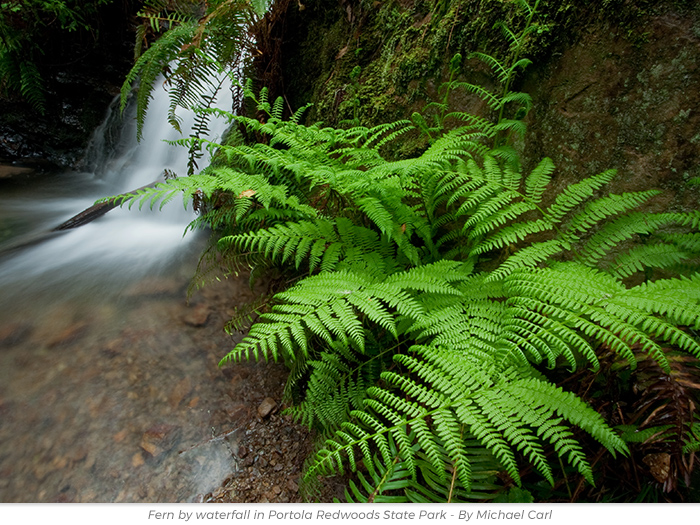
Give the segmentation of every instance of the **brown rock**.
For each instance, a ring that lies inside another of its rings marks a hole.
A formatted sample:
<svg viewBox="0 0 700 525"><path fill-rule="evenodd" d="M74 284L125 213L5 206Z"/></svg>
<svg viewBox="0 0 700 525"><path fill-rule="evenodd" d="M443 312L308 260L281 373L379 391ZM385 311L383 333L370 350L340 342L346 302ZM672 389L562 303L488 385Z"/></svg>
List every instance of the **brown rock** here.
<svg viewBox="0 0 700 525"><path fill-rule="evenodd" d="M58 470L65 468L68 464L68 459L64 456L59 456L54 459L52 463L54 467Z"/></svg>
<svg viewBox="0 0 700 525"><path fill-rule="evenodd" d="M69 452L66 456L73 462L78 462L84 460L88 454L88 450L86 446L82 446L74 449Z"/></svg>
<svg viewBox="0 0 700 525"><path fill-rule="evenodd" d="M210 314L210 310L208 305L204 304L200 304L191 309L184 315L182 319L184 323L190 326L197 327L201 327L205 326L208 320Z"/></svg>
<svg viewBox="0 0 700 525"><path fill-rule="evenodd" d="M53 347L69 343L84 335L87 328L87 324L82 322L76 322L61 331L54 334L47 339L46 343L48 347Z"/></svg>
<svg viewBox="0 0 700 525"><path fill-rule="evenodd" d="M113 435L113 440L118 443L122 442L126 437L128 434L128 429L124 429L119 432Z"/></svg>
<svg viewBox="0 0 700 525"><path fill-rule="evenodd" d="M260 418L264 418L271 414L276 407L276 403L273 398L267 397L263 401L258 407L257 411Z"/></svg>
<svg viewBox="0 0 700 525"><path fill-rule="evenodd" d="M143 434L140 446L143 450L147 452L152 456L156 457L164 451L170 448L173 440L175 427L171 425L159 424L151 427Z"/></svg>
<svg viewBox="0 0 700 525"><path fill-rule="evenodd" d="M0 327L0 346L12 346L22 341L26 337L30 330L29 325L17 322L15 323L10 323Z"/></svg>
<svg viewBox="0 0 700 525"><path fill-rule="evenodd" d="M145 462L143 457L141 453L137 451L132 457L132 461L131 459L132 465L135 469L136 468L143 465Z"/></svg>
<svg viewBox="0 0 700 525"><path fill-rule="evenodd" d="M189 377L185 377L180 381L176 385L171 392L168 398L169 404L174 408L179 406L183 399L190 393L191 389L191 381Z"/></svg>
<svg viewBox="0 0 700 525"><path fill-rule="evenodd" d="M126 296L131 297L156 296L172 296L177 294L183 289L183 282L173 279L160 278L162 279L146 279L139 282L130 287L125 293Z"/></svg>

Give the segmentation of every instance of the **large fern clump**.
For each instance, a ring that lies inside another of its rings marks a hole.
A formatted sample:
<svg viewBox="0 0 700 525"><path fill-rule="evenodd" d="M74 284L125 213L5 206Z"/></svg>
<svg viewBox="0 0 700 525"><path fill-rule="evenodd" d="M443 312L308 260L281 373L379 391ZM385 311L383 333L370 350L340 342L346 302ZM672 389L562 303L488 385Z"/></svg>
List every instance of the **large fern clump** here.
<svg viewBox="0 0 700 525"><path fill-rule="evenodd" d="M431 500L493 497L499 471L518 484L526 462L553 483L552 457L567 463L593 484L595 475L576 436L580 428L615 454L627 452L627 445L593 409L546 378L546 370L561 367L571 371L599 367L598 350L609 349L633 368L640 350L669 371L669 347L700 357L700 346L691 331L700 327L700 275L673 276L674 270L697 262L699 213L643 213L635 210L657 194L656 190L614 195L600 193L615 175L609 170L571 185L545 205L544 197L556 167L545 158L528 174L483 146L484 131L468 125L444 133L418 158L390 161L381 156L383 146L415 128L408 120L371 128L354 127L346 130L301 125L298 112L289 122L281 119L282 101L270 105L262 92L257 108L268 115L266 121L229 115L247 134L259 140L217 144L219 163L198 175L177 179L124 198L135 202L166 201L179 194L210 204L194 224L212 224L224 232L217 244L225 254L240 254L296 277L296 283L273 297L272 304L223 362L252 358L282 360L291 368L287 391L293 416L319 431L325 440L308 469L308 478L362 468L361 482L353 483L350 498ZM662 269L668 277L637 283L636 275ZM639 248L627 244L641 235L647 239Z"/></svg>
<svg viewBox="0 0 700 525"><path fill-rule="evenodd" d="M517 52L523 46L534 10L523 0L529 20L522 33L507 32L515 50L508 61L487 60L501 76L501 90L493 93L450 78L444 90L463 88L487 98L496 120L447 111L447 98L408 120L367 128L355 124L346 129L301 124L303 109L284 121L282 99L270 103L264 88L256 98L249 83L245 93L257 104L258 119L205 108L228 117L236 130L223 145L192 137L179 142L217 150L214 164L199 174L172 180L121 198L124 202L153 205L182 195L201 212L191 227L212 227L218 235L217 249L234 268L277 269L287 284L262 307L247 334L221 364L248 359L282 360L291 368L286 390L290 415L319 432L319 446L306 471L306 481L351 470L347 499L363 501L465 501L494 499L503 488L521 484L523 470L534 470L553 485L560 473L573 470L591 485L597 480L581 438L596 441L612 455L627 455L637 427L626 427L620 436L592 406L549 379L553 371L572 375L581 370L599 370L602 355L615 355L616 366L634 369L640 359L670 374L679 353L700 358L700 275L698 271L700 213L647 213L639 210L660 192L653 190L614 195L604 190L616 175L612 170L587 177L552 196L550 189L556 166L546 157L526 174L508 137L525 130L522 118L529 108L528 96L511 91L513 77L524 65ZM426 133L430 146L415 158L391 160L383 152L406 133ZM688 452L697 449L692 416L685 432ZM462 57L456 56L450 70L457 72Z"/></svg>

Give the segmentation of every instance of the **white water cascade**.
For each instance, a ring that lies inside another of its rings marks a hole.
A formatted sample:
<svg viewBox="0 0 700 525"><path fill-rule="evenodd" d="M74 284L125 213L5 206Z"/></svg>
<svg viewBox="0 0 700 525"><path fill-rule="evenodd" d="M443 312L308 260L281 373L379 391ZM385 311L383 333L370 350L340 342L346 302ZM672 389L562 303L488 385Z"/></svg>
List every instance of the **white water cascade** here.
<svg viewBox="0 0 700 525"><path fill-rule="evenodd" d="M0 288L3 292L1 303L10 300L14 305L26 298L33 302L38 294L73 295L88 292L104 295L117 292L128 283L165 268L179 258L189 253L194 235L182 236L186 226L192 219L193 213L184 209L182 202L176 199L161 210L117 208L95 221L75 229L55 233L41 242L0 258ZM162 179L165 169L183 177L187 172L188 151L186 147L167 144L166 140L175 140L182 137L167 121L169 98L165 89L156 88L149 107L141 142L136 141L134 111L127 111L116 134L113 125L118 108L115 100L104 123L96 132L88 151L91 172L69 173L38 181L32 181L29 187L11 188L0 195L0 218L16 236L10 236L10 241L50 230L90 206L98 199L129 191ZM224 119L212 119L208 139L215 141L224 133L227 125ZM232 104L231 90L229 85L219 90L218 107L230 109ZM183 130L188 131L194 123L194 112L183 115ZM205 157L198 161L201 168L207 165ZM111 145L108 136L115 134L117 138Z"/></svg>
<svg viewBox="0 0 700 525"><path fill-rule="evenodd" d="M32 179L28 183L4 181L0 188L0 502L167 502L200 500L235 470L236 420L231 415L241 413L241 399L253 389L236 391L217 364L232 343L223 330L226 308L248 291L234 279L197 292L188 303L185 292L204 242L203 236L182 233L195 214L183 209L182 201L169 203L162 211L115 209L83 226L59 232L50 231L100 199L151 184L167 169L184 177L187 169L187 148L169 145L162 140L180 138L167 122L168 95L158 88L149 108L142 141L137 144L134 120L126 116L119 129L110 125L112 114L97 133L90 149L90 170ZM225 121L210 121L211 139L215 141L225 130ZM230 109L232 103L230 89L223 89L217 106Z"/></svg>

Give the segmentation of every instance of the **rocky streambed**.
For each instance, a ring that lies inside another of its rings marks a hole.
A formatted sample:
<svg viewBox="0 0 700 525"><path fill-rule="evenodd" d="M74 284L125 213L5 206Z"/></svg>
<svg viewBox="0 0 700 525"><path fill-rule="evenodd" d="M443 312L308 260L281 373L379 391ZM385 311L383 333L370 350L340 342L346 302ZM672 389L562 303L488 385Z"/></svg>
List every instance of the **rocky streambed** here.
<svg viewBox="0 0 700 525"><path fill-rule="evenodd" d="M227 280L204 288L186 301L187 276L145 279L130 286L118 301L56 302L41 310L35 319L4 311L0 329L0 502L116 502L299 501L300 468L311 446L307 431L281 414L281 396L287 370L281 365L248 363L218 368L217 363L241 336L231 337L222 330L235 305L254 297L245 278Z"/></svg>

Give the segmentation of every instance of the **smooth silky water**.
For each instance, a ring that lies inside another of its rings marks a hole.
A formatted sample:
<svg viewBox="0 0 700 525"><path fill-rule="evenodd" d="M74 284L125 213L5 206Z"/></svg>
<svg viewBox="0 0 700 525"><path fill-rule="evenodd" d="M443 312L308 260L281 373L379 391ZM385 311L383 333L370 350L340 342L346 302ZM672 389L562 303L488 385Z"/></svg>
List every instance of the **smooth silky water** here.
<svg viewBox="0 0 700 525"><path fill-rule="evenodd" d="M182 235L193 214L175 200L160 211L117 208L89 224L70 230L42 235L93 204L96 199L132 190L161 178L165 168L183 176L187 170L187 148L169 145L163 140L180 138L167 122L168 96L158 88L149 108L142 141L137 144L133 118L127 117L116 127L114 107L86 153L89 171L37 179L27 184L7 183L0 187L0 502L74 501L79 502L191 501L216 487L231 468L230 446L207 446L207 439L221 430L211 427L211 406L219 394L215 388L221 378L215 362L228 349L213 341L202 341L204 331L182 322L188 313L185 292L206 239L194 234ZM224 121L210 122L210 139L215 140L226 130ZM218 107L231 108L230 89L226 89ZM2 248L23 243L24 238L35 242L9 251Z"/></svg>

